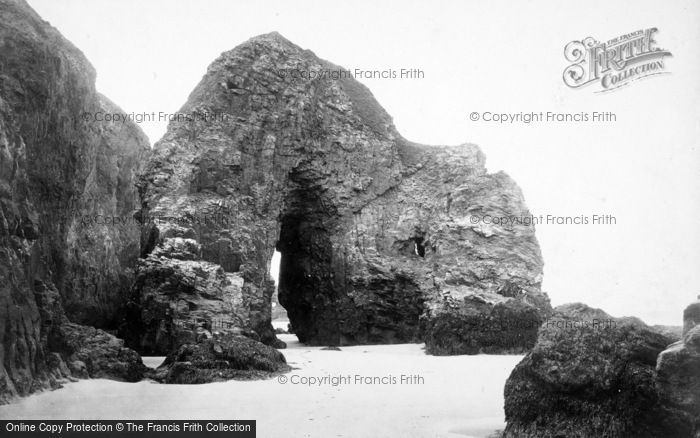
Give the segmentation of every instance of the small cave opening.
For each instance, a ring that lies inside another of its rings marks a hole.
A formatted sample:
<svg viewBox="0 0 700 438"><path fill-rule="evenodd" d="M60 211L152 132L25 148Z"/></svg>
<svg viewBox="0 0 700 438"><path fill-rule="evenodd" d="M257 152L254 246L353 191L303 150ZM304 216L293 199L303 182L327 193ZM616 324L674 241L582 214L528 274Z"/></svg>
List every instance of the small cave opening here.
<svg viewBox="0 0 700 438"><path fill-rule="evenodd" d="M398 255L405 257L416 257L425 258L427 247L431 246L429 241L424 238L425 234L418 231L407 237L405 239L397 240L392 244L392 250Z"/></svg>
<svg viewBox="0 0 700 438"><path fill-rule="evenodd" d="M419 256L423 258L425 257L425 251L424 238L419 236L413 238L414 244L414 253Z"/></svg>
<svg viewBox="0 0 700 438"><path fill-rule="evenodd" d="M239 78L230 78L226 80L225 85L228 90L236 90L241 89L240 82L241 82Z"/></svg>

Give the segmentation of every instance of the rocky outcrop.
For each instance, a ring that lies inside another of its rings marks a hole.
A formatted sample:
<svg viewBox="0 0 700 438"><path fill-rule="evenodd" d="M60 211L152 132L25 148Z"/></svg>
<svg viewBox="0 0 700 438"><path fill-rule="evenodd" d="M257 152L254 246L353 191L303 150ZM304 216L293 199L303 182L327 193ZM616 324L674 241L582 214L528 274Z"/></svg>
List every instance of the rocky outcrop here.
<svg viewBox="0 0 700 438"><path fill-rule="evenodd" d="M102 330L69 322L65 314L59 293L52 287L39 281L35 282L35 297L42 323L41 330L42 337L40 345L44 350L49 351L48 362L60 371L60 378L105 378L131 382L140 380L146 370L140 356L134 351L124 347L124 341Z"/></svg>
<svg viewBox="0 0 700 438"><path fill-rule="evenodd" d="M602 311L579 303L556 307L553 317L545 322L540 329L536 345L516 367L507 381L505 389L505 408L507 427L503 437L533 438L606 436L611 437L691 437L692 421L686 412L666 403L656 390L656 369L657 357L672 340L652 329L636 318L613 318Z"/></svg>
<svg viewBox="0 0 700 438"><path fill-rule="evenodd" d="M140 356L133 350L124 347L124 341L102 330L72 323L64 323L55 334L56 337L50 345L52 351L60 352L73 376L85 378L106 378L129 382L135 382L142 379L147 368L143 363Z"/></svg>
<svg viewBox="0 0 700 438"><path fill-rule="evenodd" d="M684 334L681 340L671 345L659 355L656 366L657 376L656 385L663 401L670 406L680 410L688 415L694 425L694 438L700 438L700 300L696 302L687 307L684 313Z"/></svg>
<svg viewBox="0 0 700 438"><path fill-rule="evenodd" d="M85 359L86 368L77 374L111 375L108 356L125 354L106 333L68 324L72 322L115 328L117 323L117 309L125 304L138 253L139 225L129 218L139 201L134 186L134 176L149 147L145 137L134 124L95 122L95 114L120 110L94 90L95 72L82 53L43 20L22 0L0 0L0 342L0 402L43 388L55 386L72 373L64 361L76 362ZM106 343L104 357L92 371L88 365L90 354L81 354L81 345L94 333L100 340L89 340L93 345ZM67 356L51 347L64 341L70 344L77 356ZM123 363L137 363L141 360L131 355ZM111 217L126 218L114 226ZM61 338L70 332L71 338Z"/></svg>
<svg viewBox="0 0 700 438"><path fill-rule="evenodd" d="M129 308L130 323L122 328L123 335L145 354L168 354L184 343L195 343L210 336L216 330L245 332L257 337L254 331L241 329L248 324L237 311L243 306L243 281L239 275L227 273L219 265L201 260L201 246L191 238L165 237L165 242L146 259L140 262L134 289L141 292L138 305L134 304Z"/></svg>
<svg viewBox="0 0 700 438"><path fill-rule="evenodd" d="M236 379L243 380L269 377L290 370L283 355L277 350L247 337L239 335L217 335L212 338L196 343L182 345L167 357L165 361L156 371L153 375L155 379L164 383L185 384L193 384L206 383Z"/></svg>
<svg viewBox="0 0 700 438"><path fill-rule="evenodd" d="M274 249L281 251L279 301L287 310L295 334L306 344L327 345L426 341L429 351L436 354L521 351L533 345L537 328L551 309L546 295L541 292L542 260L532 224L510 219L530 216L517 185L504 173L487 174L483 155L476 146L434 147L418 145L403 139L368 90L339 68L273 33L253 38L215 60L180 112L186 116L171 123L141 178L142 218L148 221L141 238L142 255L129 313L122 332L132 347L163 355L183 344L210 339L219 325L245 333L255 332L264 344L279 345L270 323L270 302L275 287L268 273ZM509 218L499 223L491 218Z"/></svg>

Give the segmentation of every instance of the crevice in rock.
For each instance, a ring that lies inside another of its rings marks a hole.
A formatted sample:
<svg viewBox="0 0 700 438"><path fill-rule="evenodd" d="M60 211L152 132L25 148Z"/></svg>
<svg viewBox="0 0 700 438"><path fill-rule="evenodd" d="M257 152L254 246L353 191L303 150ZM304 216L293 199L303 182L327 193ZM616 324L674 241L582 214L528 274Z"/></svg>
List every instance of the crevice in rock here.
<svg viewBox="0 0 700 438"><path fill-rule="evenodd" d="M424 241L423 237L415 237L413 238L414 244L414 253L422 258L426 257L425 256L425 250Z"/></svg>

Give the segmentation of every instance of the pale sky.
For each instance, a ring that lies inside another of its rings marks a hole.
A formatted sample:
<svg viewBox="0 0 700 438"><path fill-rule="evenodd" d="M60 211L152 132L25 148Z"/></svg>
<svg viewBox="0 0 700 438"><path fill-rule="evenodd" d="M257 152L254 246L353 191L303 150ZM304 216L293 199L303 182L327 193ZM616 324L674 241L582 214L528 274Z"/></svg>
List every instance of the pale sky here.
<svg viewBox="0 0 700 438"><path fill-rule="evenodd" d="M177 112L215 57L256 35L276 30L295 43L336 64L352 69L422 69L423 79L361 79L392 116L399 131L410 140L427 144L477 143L486 154L489 171L504 170L518 182L533 214L562 216L609 214L616 217L616 225L541 225L536 229L545 261L544 288L555 305L579 300L616 316L635 315L650 323L681 325L682 310L700 293L700 134L700 3L694 1L574 2L550 1L369 1L347 2L303 1L247 1L28 0L33 7L85 53L98 72L97 88L128 112ZM561 79L567 63L562 53L567 42L591 36L602 41L649 27L658 27L657 45L674 53L665 60L668 74L642 80L615 92L595 95L592 89L568 89ZM568 112L613 111L616 123L502 124L469 121L470 112ZM165 124L142 124L153 143L165 132Z"/></svg>

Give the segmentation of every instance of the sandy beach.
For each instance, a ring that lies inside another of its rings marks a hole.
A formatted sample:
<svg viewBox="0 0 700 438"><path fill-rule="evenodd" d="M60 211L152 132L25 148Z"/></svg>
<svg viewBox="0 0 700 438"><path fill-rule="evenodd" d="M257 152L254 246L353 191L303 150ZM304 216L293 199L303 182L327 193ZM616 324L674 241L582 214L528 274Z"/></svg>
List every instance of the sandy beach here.
<svg viewBox="0 0 700 438"><path fill-rule="evenodd" d="M289 345L284 353L293 370L282 378L262 381L233 381L200 385L164 385L151 382L125 383L99 379L66 384L62 389L37 394L0 408L0 419L114 419L116 411L125 419L256 419L259 437L484 437L504 427L503 388L508 375L522 357L489 355L438 357L426 355L421 344L384 345L343 347L339 352L301 345L293 335L279 335ZM164 358L148 357L143 360L149 367L157 366Z"/></svg>

